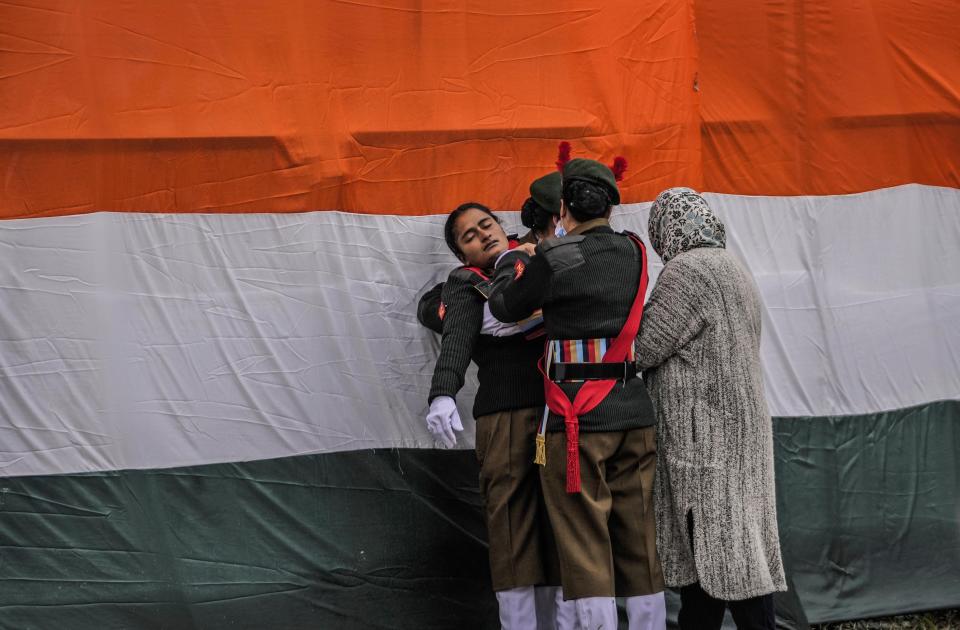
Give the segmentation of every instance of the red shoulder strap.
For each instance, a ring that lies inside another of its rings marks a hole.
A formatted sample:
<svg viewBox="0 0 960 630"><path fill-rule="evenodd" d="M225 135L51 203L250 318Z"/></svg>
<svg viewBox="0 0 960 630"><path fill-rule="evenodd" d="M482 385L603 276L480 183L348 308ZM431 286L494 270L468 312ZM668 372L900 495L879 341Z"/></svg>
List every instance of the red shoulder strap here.
<svg viewBox="0 0 960 630"><path fill-rule="evenodd" d="M630 348L638 333L643 311L643 305L648 283L647 259L644 243L635 235L628 232L627 235L639 249L641 269L638 290L623 328L603 357L603 362L621 362L625 360Z"/></svg>
<svg viewBox="0 0 960 630"><path fill-rule="evenodd" d="M562 389L548 377L544 370L544 361L541 357L538 366L544 378L545 393L548 407L554 413L564 416L567 444L567 475L566 492L571 493L580 492L579 449L579 416L592 410L604 400L616 383L616 379L588 381L582 385L572 403ZM647 263L645 248L641 240L633 234L626 234L639 248L641 265L639 286L626 321L619 334L608 348L602 359L603 363L619 363L625 360L630 347L638 333L643 310L643 304L648 282Z"/></svg>

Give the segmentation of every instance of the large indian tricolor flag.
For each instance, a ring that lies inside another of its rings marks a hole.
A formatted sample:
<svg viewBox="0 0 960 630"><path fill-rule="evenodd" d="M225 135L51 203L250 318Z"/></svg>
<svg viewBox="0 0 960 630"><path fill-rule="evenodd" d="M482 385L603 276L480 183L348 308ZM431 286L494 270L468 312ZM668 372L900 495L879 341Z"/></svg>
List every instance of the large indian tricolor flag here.
<svg viewBox="0 0 960 630"><path fill-rule="evenodd" d="M728 227L731 249L753 272L764 298L763 363L775 430L781 538L788 571L811 622L960 605L960 5L951 0L760 0L407 0L136 2L113 0L13 0L0 10L0 628L493 628L497 616L489 584L471 421L457 451L436 450L422 419L438 340L415 322L416 298L457 264L440 237L444 212L469 199L497 208L513 227L530 180L551 170L559 140L571 141L575 156L630 160L614 225L645 235L649 202L664 188L681 184L702 190ZM472 386L458 400L468 417Z"/></svg>

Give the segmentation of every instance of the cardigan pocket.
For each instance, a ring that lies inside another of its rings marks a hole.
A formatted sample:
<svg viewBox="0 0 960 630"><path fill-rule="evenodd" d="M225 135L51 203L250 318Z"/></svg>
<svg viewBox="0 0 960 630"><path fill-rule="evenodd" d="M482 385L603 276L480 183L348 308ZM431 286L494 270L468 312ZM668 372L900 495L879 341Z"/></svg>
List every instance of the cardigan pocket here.
<svg viewBox="0 0 960 630"><path fill-rule="evenodd" d="M697 438L696 423L697 425L696 416L696 406L691 407L690 414L690 427L691 441L694 445L696 447Z"/></svg>
<svg viewBox="0 0 960 630"><path fill-rule="evenodd" d="M723 461L723 451L725 446L722 430L727 424L724 412L712 406L701 400L696 400L690 411L690 428L692 459L700 465L711 468L720 467Z"/></svg>

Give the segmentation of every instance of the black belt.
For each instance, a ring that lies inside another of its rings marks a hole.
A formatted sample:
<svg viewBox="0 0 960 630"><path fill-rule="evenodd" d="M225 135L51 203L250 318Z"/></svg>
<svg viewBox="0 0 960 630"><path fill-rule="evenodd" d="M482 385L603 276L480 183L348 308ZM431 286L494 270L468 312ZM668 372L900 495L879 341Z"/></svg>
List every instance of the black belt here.
<svg viewBox="0 0 960 630"><path fill-rule="evenodd" d="M619 363L553 363L550 367L549 373L550 379L556 382L571 381L602 380L608 380L612 379L626 381L636 377L637 371L634 362L621 362Z"/></svg>

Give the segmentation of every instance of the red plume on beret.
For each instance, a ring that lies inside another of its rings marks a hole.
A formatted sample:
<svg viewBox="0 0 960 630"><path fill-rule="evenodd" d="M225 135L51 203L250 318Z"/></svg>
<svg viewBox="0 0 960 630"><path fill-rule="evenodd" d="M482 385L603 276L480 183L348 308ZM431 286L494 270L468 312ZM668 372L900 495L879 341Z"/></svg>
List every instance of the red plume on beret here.
<svg viewBox="0 0 960 630"><path fill-rule="evenodd" d="M570 161L571 147L570 142L564 141L559 144L558 153L558 159L556 163L558 171L562 171L565 165Z"/></svg>
<svg viewBox="0 0 960 630"><path fill-rule="evenodd" d="M611 169L614 175L616 181L621 181L628 166L626 158L618 155L615 159Z"/></svg>

